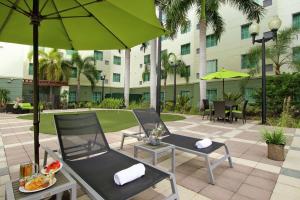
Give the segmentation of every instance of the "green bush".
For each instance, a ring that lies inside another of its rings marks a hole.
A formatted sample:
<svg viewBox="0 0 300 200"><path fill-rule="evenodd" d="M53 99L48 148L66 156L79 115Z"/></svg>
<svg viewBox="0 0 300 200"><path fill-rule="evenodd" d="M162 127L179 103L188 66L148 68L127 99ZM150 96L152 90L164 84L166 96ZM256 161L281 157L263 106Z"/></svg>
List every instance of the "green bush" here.
<svg viewBox="0 0 300 200"><path fill-rule="evenodd" d="M186 113L190 111L191 107L191 98L187 96L178 96L176 106L176 111L179 111L181 113Z"/></svg>
<svg viewBox="0 0 300 200"><path fill-rule="evenodd" d="M138 102L139 101L134 101L132 102L131 102L128 108L129 109L133 110L134 109L145 109L150 107L150 106L149 102L144 101Z"/></svg>
<svg viewBox="0 0 300 200"><path fill-rule="evenodd" d="M194 115L201 114L199 110L199 107L196 107L192 106L189 113L190 114Z"/></svg>
<svg viewBox="0 0 300 200"><path fill-rule="evenodd" d="M291 97L291 102L290 102L292 110L292 112L295 116L300 114L300 74L299 72L297 73L284 73L280 75L272 76L268 76L267 79L266 89L267 91L267 104L268 114L278 116L282 113L283 109L283 103L285 98ZM258 89L255 95L254 94L255 102L255 106L259 108L261 107L261 89Z"/></svg>
<svg viewBox="0 0 300 200"><path fill-rule="evenodd" d="M174 111L173 110L173 101L167 101L165 104L163 111L166 112Z"/></svg>
<svg viewBox="0 0 300 200"><path fill-rule="evenodd" d="M10 92L10 91L6 89L1 89L0 87L0 107L1 107L5 106L8 101L9 101L9 97L8 96Z"/></svg>
<svg viewBox="0 0 300 200"><path fill-rule="evenodd" d="M117 109L123 108L124 107L124 103L123 99L107 98L106 98L100 103L99 107L102 108Z"/></svg>
<svg viewBox="0 0 300 200"><path fill-rule="evenodd" d="M224 93L224 100L229 100L235 102L237 104L241 103L242 99L242 95L243 97L242 93L238 92L237 93L233 93L227 92L229 93Z"/></svg>
<svg viewBox="0 0 300 200"><path fill-rule="evenodd" d="M262 137L264 141L268 144L283 145L287 144L286 143L286 136L284 134L283 129L276 129L272 131L269 131L265 129L265 130L262 131Z"/></svg>

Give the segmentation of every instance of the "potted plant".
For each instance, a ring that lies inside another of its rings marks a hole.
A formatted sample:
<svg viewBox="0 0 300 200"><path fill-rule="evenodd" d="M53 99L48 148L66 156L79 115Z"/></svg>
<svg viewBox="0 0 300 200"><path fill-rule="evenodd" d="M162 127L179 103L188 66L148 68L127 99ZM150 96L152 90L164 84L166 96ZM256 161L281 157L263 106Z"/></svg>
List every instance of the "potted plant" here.
<svg viewBox="0 0 300 200"><path fill-rule="evenodd" d="M162 137L163 131L163 126L161 125L157 125L156 128L153 129L150 134L149 139L149 143L154 146L156 146L160 145L161 135Z"/></svg>
<svg viewBox="0 0 300 200"><path fill-rule="evenodd" d="M263 131L262 136L263 140L267 143L268 147L268 158L274 160L279 161L283 161L285 158L284 153L284 149L286 142L286 137L284 134L283 129L275 129L271 131L265 130Z"/></svg>

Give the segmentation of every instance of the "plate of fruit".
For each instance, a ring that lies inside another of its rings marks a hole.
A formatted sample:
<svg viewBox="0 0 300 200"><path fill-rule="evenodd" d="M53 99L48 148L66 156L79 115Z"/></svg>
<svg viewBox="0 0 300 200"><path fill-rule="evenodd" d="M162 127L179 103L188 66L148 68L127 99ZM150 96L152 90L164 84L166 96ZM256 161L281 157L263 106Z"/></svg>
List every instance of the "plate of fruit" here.
<svg viewBox="0 0 300 200"><path fill-rule="evenodd" d="M55 160L57 161L54 161L48 165L43 168L42 170L41 168L41 173L46 175L49 174L50 171L54 173L58 172L62 167L63 165L59 160Z"/></svg>
<svg viewBox="0 0 300 200"><path fill-rule="evenodd" d="M50 176L46 176L41 174L33 176L25 179L27 180L21 185L20 183L19 191L25 193L31 193L40 191L48 188L55 184L57 180L56 179L55 177L51 178Z"/></svg>

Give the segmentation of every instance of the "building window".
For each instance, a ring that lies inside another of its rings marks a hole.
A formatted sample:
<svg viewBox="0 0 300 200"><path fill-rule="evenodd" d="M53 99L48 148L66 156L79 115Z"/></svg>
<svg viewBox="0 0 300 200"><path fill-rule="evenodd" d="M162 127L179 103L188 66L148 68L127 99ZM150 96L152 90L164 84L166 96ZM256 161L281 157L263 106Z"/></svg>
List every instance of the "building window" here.
<svg viewBox="0 0 300 200"><path fill-rule="evenodd" d="M96 51L95 49L94 54L94 59L97 61L102 61L103 59L103 52L101 51Z"/></svg>
<svg viewBox="0 0 300 200"><path fill-rule="evenodd" d="M105 60L105 65L109 65L109 61L107 60Z"/></svg>
<svg viewBox="0 0 300 200"><path fill-rule="evenodd" d="M69 77L73 78L77 78L77 68L71 68L71 76Z"/></svg>
<svg viewBox="0 0 300 200"><path fill-rule="evenodd" d="M28 73L29 75L33 75L33 63L29 63L29 69Z"/></svg>
<svg viewBox="0 0 300 200"><path fill-rule="evenodd" d="M196 50L196 54L199 54L200 52L200 48L197 48Z"/></svg>
<svg viewBox="0 0 300 200"><path fill-rule="evenodd" d="M167 49L165 49L161 51L161 59L163 54L168 54L168 53Z"/></svg>
<svg viewBox="0 0 300 200"><path fill-rule="evenodd" d="M184 28L184 26L181 26L181 34L184 34L190 31L191 29L191 21L189 20Z"/></svg>
<svg viewBox="0 0 300 200"><path fill-rule="evenodd" d="M245 93L244 98L246 101L247 99L249 103L255 103L255 97L254 99L255 89L253 88L245 88Z"/></svg>
<svg viewBox="0 0 300 200"><path fill-rule="evenodd" d="M300 28L300 13L295 13L297 14L293 14L293 27L296 28Z"/></svg>
<svg viewBox="0 0 300 200"><path fill-rule="evenodd" d="M189 77L190 75L190 66L186 66L180 73L180 76L183 77Z"/></svg>
<svg viewBox="0 0 300 200"><path fill-rule="evenodd" d="M241 28L241 37L242 41L243 39L247 39L251 37L251 35L249 31L249 28L250 24L244 24L246 25L242 25Z"/></svg>
<svg viewBox="0 0 300 200"><path fill-rule="evenodd" d="M120 82L120 74L116 73L113 73L113 82Z"/></svg>
<svg viewBox="0 0 300 200"><path fill-rule="evenodd" d="M212 47L217 45L217 38L215 34L210 34L212 35L207 35L206 38L206 46L207 48Z"/></svg>
<svg viewBox="0 0 300 200"><path fill-rule="evenodd" d="M183 96L190 97L190 91L186 90L183 90L180 92L180 96Z"/></svg>
<svg viewBox="0 0 300 200"><path fill-rule="evenodd" d="M198 71L196 74L196 79L200 79L200 73Z"/></svg>
<svg viewBox="0 0 300 200"><path fill-rule="evenodd" d="M96 79L96 80L100 80L101 79L101 75L102 71L101 70L97 70Z"/></svg>
<svg viewBox="0 0 300 200"><path fill-rule="evenodd" d="M146 55L144 55L144 64L146 65L150 65L150 54Z"/></svg>
<svg viewBox="0 0 300 200"><path fill-rule="evenodd" d="M181 55L185 55L190 54L190 43L186 43L188 44L181 45Z"/></svg>
<svg viewBox="0 0 300 200"><path fill-rule="evenodd" d="M196 29L199 30L200 29L200 25L199 22L196 26Z"/></svg>
<svg viewBox="0 0 300 200"><path fill-rule="evenodd" d="M217 89L207 89L207 99L211 102L217 100Z"/></svg>
<svg viewBox="0 0 300 200"><path fill-rule="evenodd" d="M76 102L76 91L69 91L69 102L72 102L70 103L75 102Z"/></svg>
<svg viewBox="0 0 300 200"><path fill-rule="evenodd" d="M268 64L265 66L266 72L272 72L273 70L273 64Z"/></svg>
<svg viewBox="0 0 300 200"><path fill-rule="evenodd" d="M139 85L142 85L143 81L139 81Z"/></svg>
<svg viewBox="0 0 300 200"><path fill-rule="evenodd" d="M121 65L121 57L118 56L114 56L113 59L113 64L117 65Z"/></svg>
<svg viewBox="0 0 300 200"><path fill-rule="evenodd" d="M69 55L73 55L75 53L79 53L75 50L66 50L66 54Z"/></svg>
<svg viewBox="0 0 300 200"><path fill-rule="evenodd" d="M212 73L218 71L218 64L217 59L213 59L215 60L208 60L207 63L207 74Z"/></svg>
<svg viewBox="0 0 300 200"><path fill-rule="evenodd" d="M99 103L101 99L101 93L99 92L93 92L93 96L92 99L94 103Z"/></svg>
<svg viewBox="0 0 300 200"><path fill-rule="evenodd" d="M248 54L243 54L245 55L241 55L241 69L246 69L254 67L255 64L250 62Z"/></svg>
<svg viewBox="0 0 300 200"><path fill-rule="evenodd" d="M150 93L149 92L145 92L144 94L143 92L143 101L149 102L150 100Z"/></svg>
<svg viewBox="0 0 300 200"><path fill-rule="evenodd" d="M263 0L263 6L265 7L273 5L272 4L272 0Z"/></svg>
<svg viewBox="0 0 300 200"><path fill-rule="evenodd" d="M298 47L294 47L293 50L293 61L296 62L300 62L300 46Z"/></svg>
<svg viewBox="0 0 300 200"><path fill-rule="evenodd" d="M143 81L146 82L150 81L150 74L148 71L147 73L143 73Z"/></svg>

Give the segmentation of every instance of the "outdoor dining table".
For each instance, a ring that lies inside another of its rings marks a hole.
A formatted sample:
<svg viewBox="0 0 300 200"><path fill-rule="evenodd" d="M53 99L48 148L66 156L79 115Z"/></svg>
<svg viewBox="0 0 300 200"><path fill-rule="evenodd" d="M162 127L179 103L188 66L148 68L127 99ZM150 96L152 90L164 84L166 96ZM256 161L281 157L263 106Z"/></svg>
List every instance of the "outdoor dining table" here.
<svg viewBox="0 0 300 200"><path fill-rule="evenodd" d="M232 101L225 101L225 110L229 110L230 114L230 116L229 121L232 122L233 120L232 114L232 110L237 110L238 108L238 104L236 102ZM213 113L214 111L213 107L213 103L211 101L210 106L211 113L210 116L210 120L212 120Z"/></svg>

